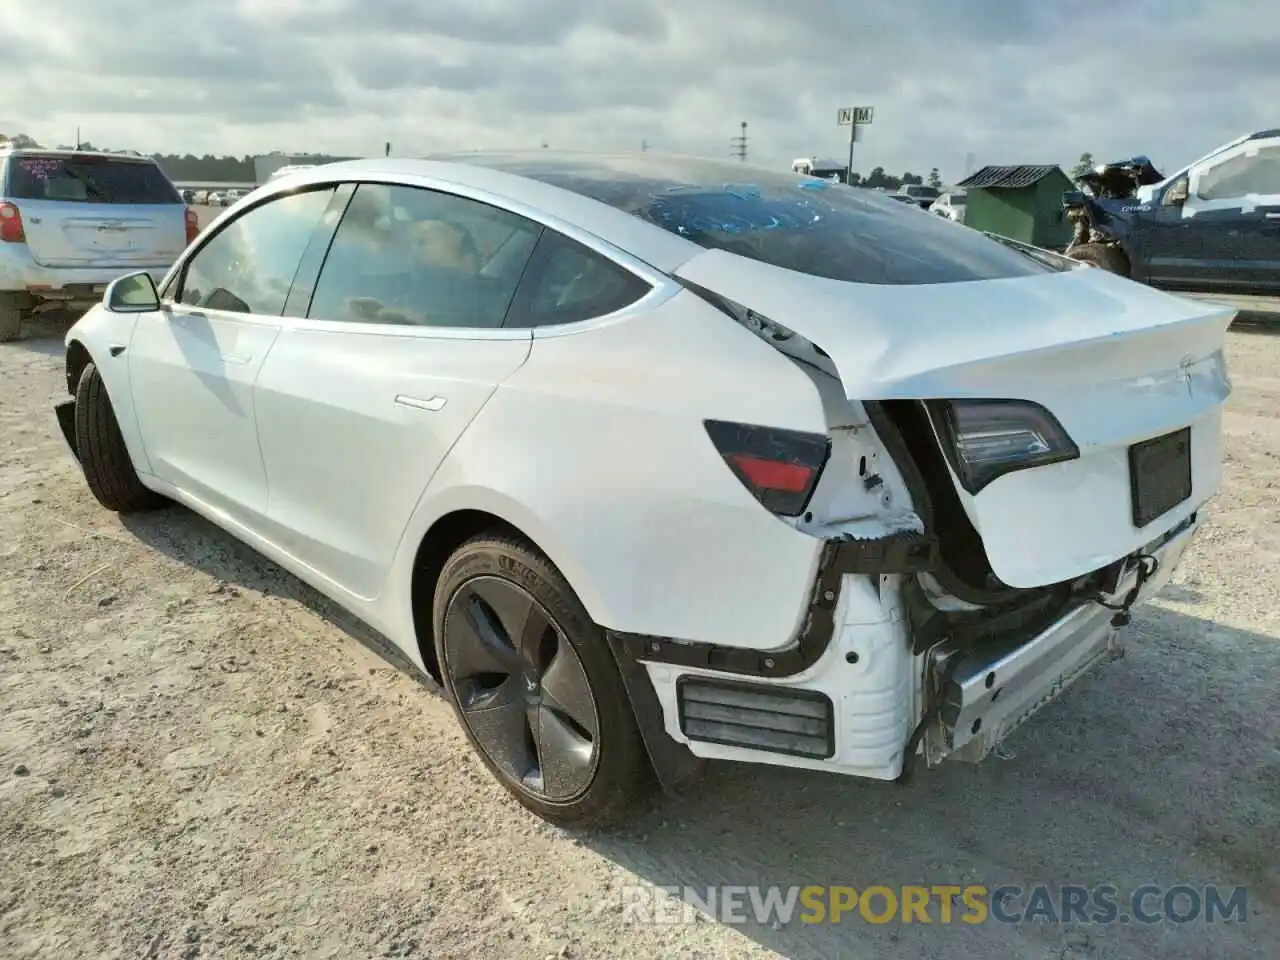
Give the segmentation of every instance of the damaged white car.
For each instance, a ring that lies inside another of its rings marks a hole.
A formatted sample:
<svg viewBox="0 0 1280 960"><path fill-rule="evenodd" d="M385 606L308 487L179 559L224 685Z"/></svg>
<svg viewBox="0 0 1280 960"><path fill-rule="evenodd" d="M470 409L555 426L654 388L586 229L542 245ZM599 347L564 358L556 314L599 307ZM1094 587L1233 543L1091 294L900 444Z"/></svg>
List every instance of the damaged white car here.
<svg viewBox="0 0 1280 960"><path fill-rule="evenodd" d="M602 824L621 819L650 782L674 790L713 757L891 780L950 756L976 760L1095 662L1113 656L1131 608L1165 584L1220 482L1228 309L1175 297L1041 251L1013 248L868 192L729 164L657 157L568 157L545 152L428 161L372 160L328 165L282 177L234 206L196 240L157 289L144 273L121 278L67 336L67 398L56 412L93 493L110 510L149 509L175 500L206 516L359 616L443 684L473 745L498 780L532 811L557 823Z"/></svg>

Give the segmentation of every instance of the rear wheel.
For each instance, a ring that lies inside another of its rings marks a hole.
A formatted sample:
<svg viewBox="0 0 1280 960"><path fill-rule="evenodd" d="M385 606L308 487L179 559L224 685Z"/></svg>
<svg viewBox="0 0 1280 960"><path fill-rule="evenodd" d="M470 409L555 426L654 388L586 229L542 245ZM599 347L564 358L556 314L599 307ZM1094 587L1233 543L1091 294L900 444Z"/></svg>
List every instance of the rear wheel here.
<svg viewBox="0 0 1280 960"><path fill-rule="evenodd" d="M1087 243L1075 247L1070 251L1069 256L1074 259L1125 277L1130 276L1130 264L1124 252L1117 247L1112 245L1099 243Z"/></svg>
<svg viewBox="0 0 1280 960"><path fill-rule="evenodd" d="M155 509L168 503L165 499L142 484L132 463L103 381L94 363L90 362L84 367L77 385L74 421L77 451L86 481L95 498L106 508L121 513Z"/></svg>
<svg viewBox="0 0 1280 960"><path fill-rule="evenodd" d="M604 637L559 571L532 546L510 537L483 535L464 543L445 564L436 588L433 611L437 655L445 687L467 737L493 775L529 810L558 826L607 827L623 821L651 783L649 765L622 681Z"/></svg>

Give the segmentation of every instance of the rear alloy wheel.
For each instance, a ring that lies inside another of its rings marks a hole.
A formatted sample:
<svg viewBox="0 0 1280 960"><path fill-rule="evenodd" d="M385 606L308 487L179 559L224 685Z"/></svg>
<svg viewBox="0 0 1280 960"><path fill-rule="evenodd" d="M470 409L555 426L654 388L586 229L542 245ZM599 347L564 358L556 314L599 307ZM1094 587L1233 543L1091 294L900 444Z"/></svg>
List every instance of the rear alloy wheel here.
<svg viewBox="0 0 1280 960"><path fill-rule="evenodd" d="M558 571L529 545L504 537L480 537L467 542L447 561L436 590L434 613L437 655L446 689L468 738L492 773L524 806L550 822L566 826L602 827L621 821L646 787L648 765L626 694L604 637Z"/></svg>

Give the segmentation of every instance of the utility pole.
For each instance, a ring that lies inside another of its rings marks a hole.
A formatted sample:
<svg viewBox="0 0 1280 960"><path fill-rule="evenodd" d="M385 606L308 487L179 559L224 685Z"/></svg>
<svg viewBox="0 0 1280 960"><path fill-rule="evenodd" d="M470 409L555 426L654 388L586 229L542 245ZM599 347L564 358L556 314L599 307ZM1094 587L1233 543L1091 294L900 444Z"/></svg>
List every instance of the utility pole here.
<svg viewBox="0 0 1280 960"><path fill-rule="evenodd" d="M745 163L747 158L748 144L747 129L748 125L746 121L742 121L740 125L741 132L739 136L731 139L733 146L732 152L740 162Z"/></svg>
<svg viewBox="0 0 1280 960"><path fill-rule="evenodd" d="M79 150L81 146L80 128L78 125L75 129L75 149Z"/></svg>

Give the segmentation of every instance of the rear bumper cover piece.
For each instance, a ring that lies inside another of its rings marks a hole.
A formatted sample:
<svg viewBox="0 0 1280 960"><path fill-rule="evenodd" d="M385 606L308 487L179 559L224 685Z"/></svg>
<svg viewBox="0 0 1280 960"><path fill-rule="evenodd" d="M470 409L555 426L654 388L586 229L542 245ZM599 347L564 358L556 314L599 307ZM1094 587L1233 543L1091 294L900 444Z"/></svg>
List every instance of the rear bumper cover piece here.
<svg viewBox="0 0 1280 960"><path fill-rule="evenodd" d="M953 623L920 646L921 630L910 618L910 575L852 573L832 560L830 585L819 575L819 599L835 608L824 615L823 603L814 603L805 637L822 645L817 651L804 644L771 654L775 662L804 649L812 661L805 669L758 676L752 681L719 665L728 661L697 645L657 639L657 648L632 648L629 636L609 633L615 658L632 672L627 684L646 743L665 785L664 764L688 769L695 758L736 760L826 771L885 781L899 779L917 757L932 766L947 757L976 762L1096 664L1123 654L1116 627L1127 621L1128 606L1148 600L1167 583L1198 526L1195 514L1139 552L1073 587L1069 596L1049 593L1045 604L963 630ZM772 689L771 708L744 710L749 704L699 695L697 716L690 713L688 690L692 686L734 688L753 697ZM800 701L824 696L832 706L831 727L813 731ZM780 735L795 733L798 722L806 728L806 749L778 750ZM850 566L875 565L858 546L859 560L845 559ZM758 660L768 654L737 649L731 653Z"/></svg>

